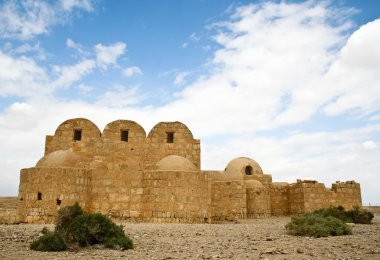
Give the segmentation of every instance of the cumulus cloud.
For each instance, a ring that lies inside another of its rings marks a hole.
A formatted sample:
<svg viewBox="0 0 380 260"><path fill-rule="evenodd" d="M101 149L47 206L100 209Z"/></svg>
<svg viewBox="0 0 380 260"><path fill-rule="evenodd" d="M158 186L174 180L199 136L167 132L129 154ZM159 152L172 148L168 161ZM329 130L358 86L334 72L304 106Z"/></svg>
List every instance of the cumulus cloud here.
<svg viewBox="0 0 380 260"><path fill-rule="evenodd" d="M122 42L118 42L107 46L101 44L97 44L94 48L95 50L97 63L99 67L106 70L109 65L114 65L117 63L117 59L121 56L123 55L126 50L127 45Z"/></svg>
<svg viewBox="0 0 380 260"><path fill-rule="evenodd" d="M131 67L125 68L123 71L123 75L127 77L131 77L137 75L142 75L142 71L139 67L135 66L133 66Z"/></svg>
<svg viewBox="0 0 380 260"><path fill-rule="evenodd" d="M51 83L53 89L59 88L63 88L71 86L72 84L73 83L79 80L84 76L88 74L93 71L93 70L96 66L95 61L87 59L71 66L54 66L54 70L59 76L58 78Z"/></svg>
<svg viewBox="0 0 380 260"><path fill-rule="evenodd" d="M92 10L90 1L85 0L81 1L70 0L66 1L62 1L62 5L63 9L57 5L51 4L45 1L35 0L16 1L10 0L12 1L6 1L0 4L0 36L4 38L14 38L24 40L32 38L38 35L48 33L50 27L58 23L65 23L65 16L67 16L73 8L80 8L90 12Z"/></svg>
<svg viewBox="0 0 380 260"><path fill-rule="evenodd" d="M50 89L42 87L48 83L48 77L44 69L39 66L33 59L29 58L23 56L18 58L5 54L0 51L0 97L16 96L23 97L28 97L34 95L36 92L42 95L50 92Z"/></svg>
<svg viewBox="0 0 380 260"><path fill-rule="evenodd" d="M74 8L78 8L83 9L89 12L92 11L93 11L92 1L90 0L60 0L61 4L64 10L69 11L70 11Z"/></svg>

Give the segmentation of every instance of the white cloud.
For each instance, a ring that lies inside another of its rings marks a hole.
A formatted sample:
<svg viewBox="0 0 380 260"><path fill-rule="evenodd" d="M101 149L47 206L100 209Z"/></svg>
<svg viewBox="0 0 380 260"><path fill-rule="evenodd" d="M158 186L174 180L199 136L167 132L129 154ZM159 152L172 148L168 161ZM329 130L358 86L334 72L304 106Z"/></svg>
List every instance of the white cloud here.
<svg viewBox="0 0 380 260"><path fill-rule="evenodd" d="M54 12L50 6L43 1L35 1L27 0L20 3L14 1L10 1L3 3L0 7L0 35L5 38L13 38L28 39L36 35L42 34L47 32L49 25L55 23L55 16Z"/></svg>
<svg viewBox="0 0 380 260"><path fill-rule="evenodd" d="M364 148L372 150L372 149L376 149L378 147L376 143L374 141L370 140L363 142L362 144Z"/></svg>
<svg viewBox="0 0 380 260"><path fill-rule="evenodd" d="M84 76L92 72L96 66L95 61L88 59L84 60L83 60L76 64L71 66L54 66L54 69L55 73L59 75L59 77L51 83L53 89L59 88L63 88L68 87L73 83L79 80Z"/></svg>
<svg viewBox="0 0 380 260"><path fill-rule="evenodd" d="M0 97L15 96L26 97L31 96L37 94L44 95L50 93L50 89L44 87L48 82L48 78L44 69L37 65L34 60L23 56L19 58L4 54L0 51Z"/></svg>
<svg viewBox="0 0 380 260"><path fill-rule="evenodd" d="M126 50L127 45L122 42L118 42L107 46L101 44L97 44L94 49L96 54L98 67L99 66L103 69L107 69L108 66L117 64L117 59L121 56L123 55Z"/></svg>
<svg viewBox="0 0 380 260"><path fill-rule="evenodd" d="M49 32L49 28L53 25L66 22L68 13L69 15L74 7L83 9L90 12L92 9L90 1L85 0L81 1L69 0L62 0L62 6L51 4L45 1L36 0L14 1L10 1L6 1L0 4L0 37L7 38L14 38L24 40L29 39L41 34L45 34Z"/></svg>
<svg viewBox="0 0 380 260"><path fill-rule="evenodd" d="M187 72L181 72L177 74L173 83L175 84L173 85L182 85L186 83L186 77L190 74Z"/></svg>
<svg viewBox="0 0 380 260"><path fill-rule="evenodd" d="M101 106L112 107L127 107L138 104L142 99L142 97L140 93L139 92L139 88L140 87L136 86L126 89L124 86L118 85L114 87L114 89L106 92L100 97L96 103Z"/></svg>
<svg viewBox="0 0 380 260"><path fill-rule="evenodd" d="M92 1L90 0L60 0L61 4L64 10L69 11L70 11L74 8L84 9L85 10L89 12L93 11Z"/></svg>
<svg viewBox="0 0 380 260"><path fill-rule="evenodd" d="M131 77L137 75L142 75L142 72L140 68L136 66L132 66L132 67L125 68L123 71L123 75L127 77Z"/></svg>

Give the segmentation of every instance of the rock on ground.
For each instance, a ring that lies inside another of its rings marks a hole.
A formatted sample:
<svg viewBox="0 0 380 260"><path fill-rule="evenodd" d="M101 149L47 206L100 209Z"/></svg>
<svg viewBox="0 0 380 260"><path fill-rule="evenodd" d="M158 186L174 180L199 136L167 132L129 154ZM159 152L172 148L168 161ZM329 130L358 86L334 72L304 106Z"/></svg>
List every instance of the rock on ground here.
<svg viewBox="0 0 380 260"><path fill-rule="evenodd" d="M77 252L38 252L29 250L29 244L37 237L40 230L46 226L52 230L54 225L21 224L17 225L0 225L0 259L118 259L122 258L131 259L342 259L380 259L380 215L376 214L373 225L353 225L354 235L346 236L322 238L294 237L286 234L284 226L290 219L289 217L249 220L238 223L208 224L160 224L138 223L124 223L126 234L134 240L135 250L121 251L104 249L100 247L82 249Z"/></svg>

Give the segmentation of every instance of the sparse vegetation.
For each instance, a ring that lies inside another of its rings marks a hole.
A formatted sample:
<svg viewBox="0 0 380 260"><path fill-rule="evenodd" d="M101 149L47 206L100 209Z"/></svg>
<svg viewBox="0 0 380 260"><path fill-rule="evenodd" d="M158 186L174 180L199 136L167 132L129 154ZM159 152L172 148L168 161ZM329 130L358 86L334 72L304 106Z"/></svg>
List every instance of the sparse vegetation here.
<svg viewBox="0 0 380 260"><path fill-rule="evenodd" d="M65 239L61 233L47 231L43 231L42 230L43 234L39 239L35 241L30 244L30 249L38 251L63 251L67 249L68 248L67 243Z"/></svg>
<svg viewBox="0 0 380 260"><path fill-rule="evenodd" d="M341 220L346 223L368 224L370 224L373 218L374 218L374 214L371 212L358 206L354 206L352 210L346 210L341 206L337 206L339 207L331 207L318 210L313 213L315 213L319 214L325 217L330 216L335 217Z"/></svg>
<svg viewBox="0 0 380 260"><path fill-rule="evenodd" d="M96 244L102 244L106 247L116 249L125 250L133 248L133 243L131 239L125 235L123 227L115 224L107 217L99 213L92 214L84 212L78 204L76 204L64 208L59 211L54 232L50 232L45 228L41 231L43 234L39 239L33 242L30 246L31 250L46 251L61 251L65 250L69 247L74 247L78 246L83 247Z"/></svg>
<svg viewBox="0 0 380 260"><path fill-rule="evenodd" d="M341 206L337 207L330 207L317 210L312 213L307 213L297 216L292 217L291 222L286 225L285 227L288 233L292 235L303 236L324 237L329 236L352 235L352 229L345 223L370 224L374 216L374 214L366 210L356 206L351 210L346 210Z"/></svg>
<svg viewBox="0 0 380 260"><path fill-rule="evenodd" d="M291 222L286 225L285 227L288 233L292 235L301 236L324 237L331 236L350 235L352 234L352 230L349 226L339 219L331 216L326 217L320 214L316 213L306 213L301 215L292 217Z"/></svg>

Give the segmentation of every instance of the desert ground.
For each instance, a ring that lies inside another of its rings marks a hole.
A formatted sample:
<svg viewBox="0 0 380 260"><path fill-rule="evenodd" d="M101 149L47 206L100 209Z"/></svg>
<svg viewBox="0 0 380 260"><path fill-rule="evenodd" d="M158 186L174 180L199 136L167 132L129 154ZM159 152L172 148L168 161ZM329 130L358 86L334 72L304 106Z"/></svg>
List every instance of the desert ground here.
<svg viewBox="0 0 380 260"><path fill-rule="evenodd" d="M118 259L122 258L131 259L342 259L380 259L380 215L376 214L372 225L353 225L353 235L336 237L321 238L295 237L286 234L284 226L291 218L283 217L242 221L235 223L205 224L161 224L139 223L123 223L126 234L134 240L135 249L126 251L111 250L98 247L94 247L73 252L62 252L52 253L31 251L28 247L30 242L38 237L40 230L45 226L52 230L54 225L32 224L0 225L0 259Z"/></svg>

